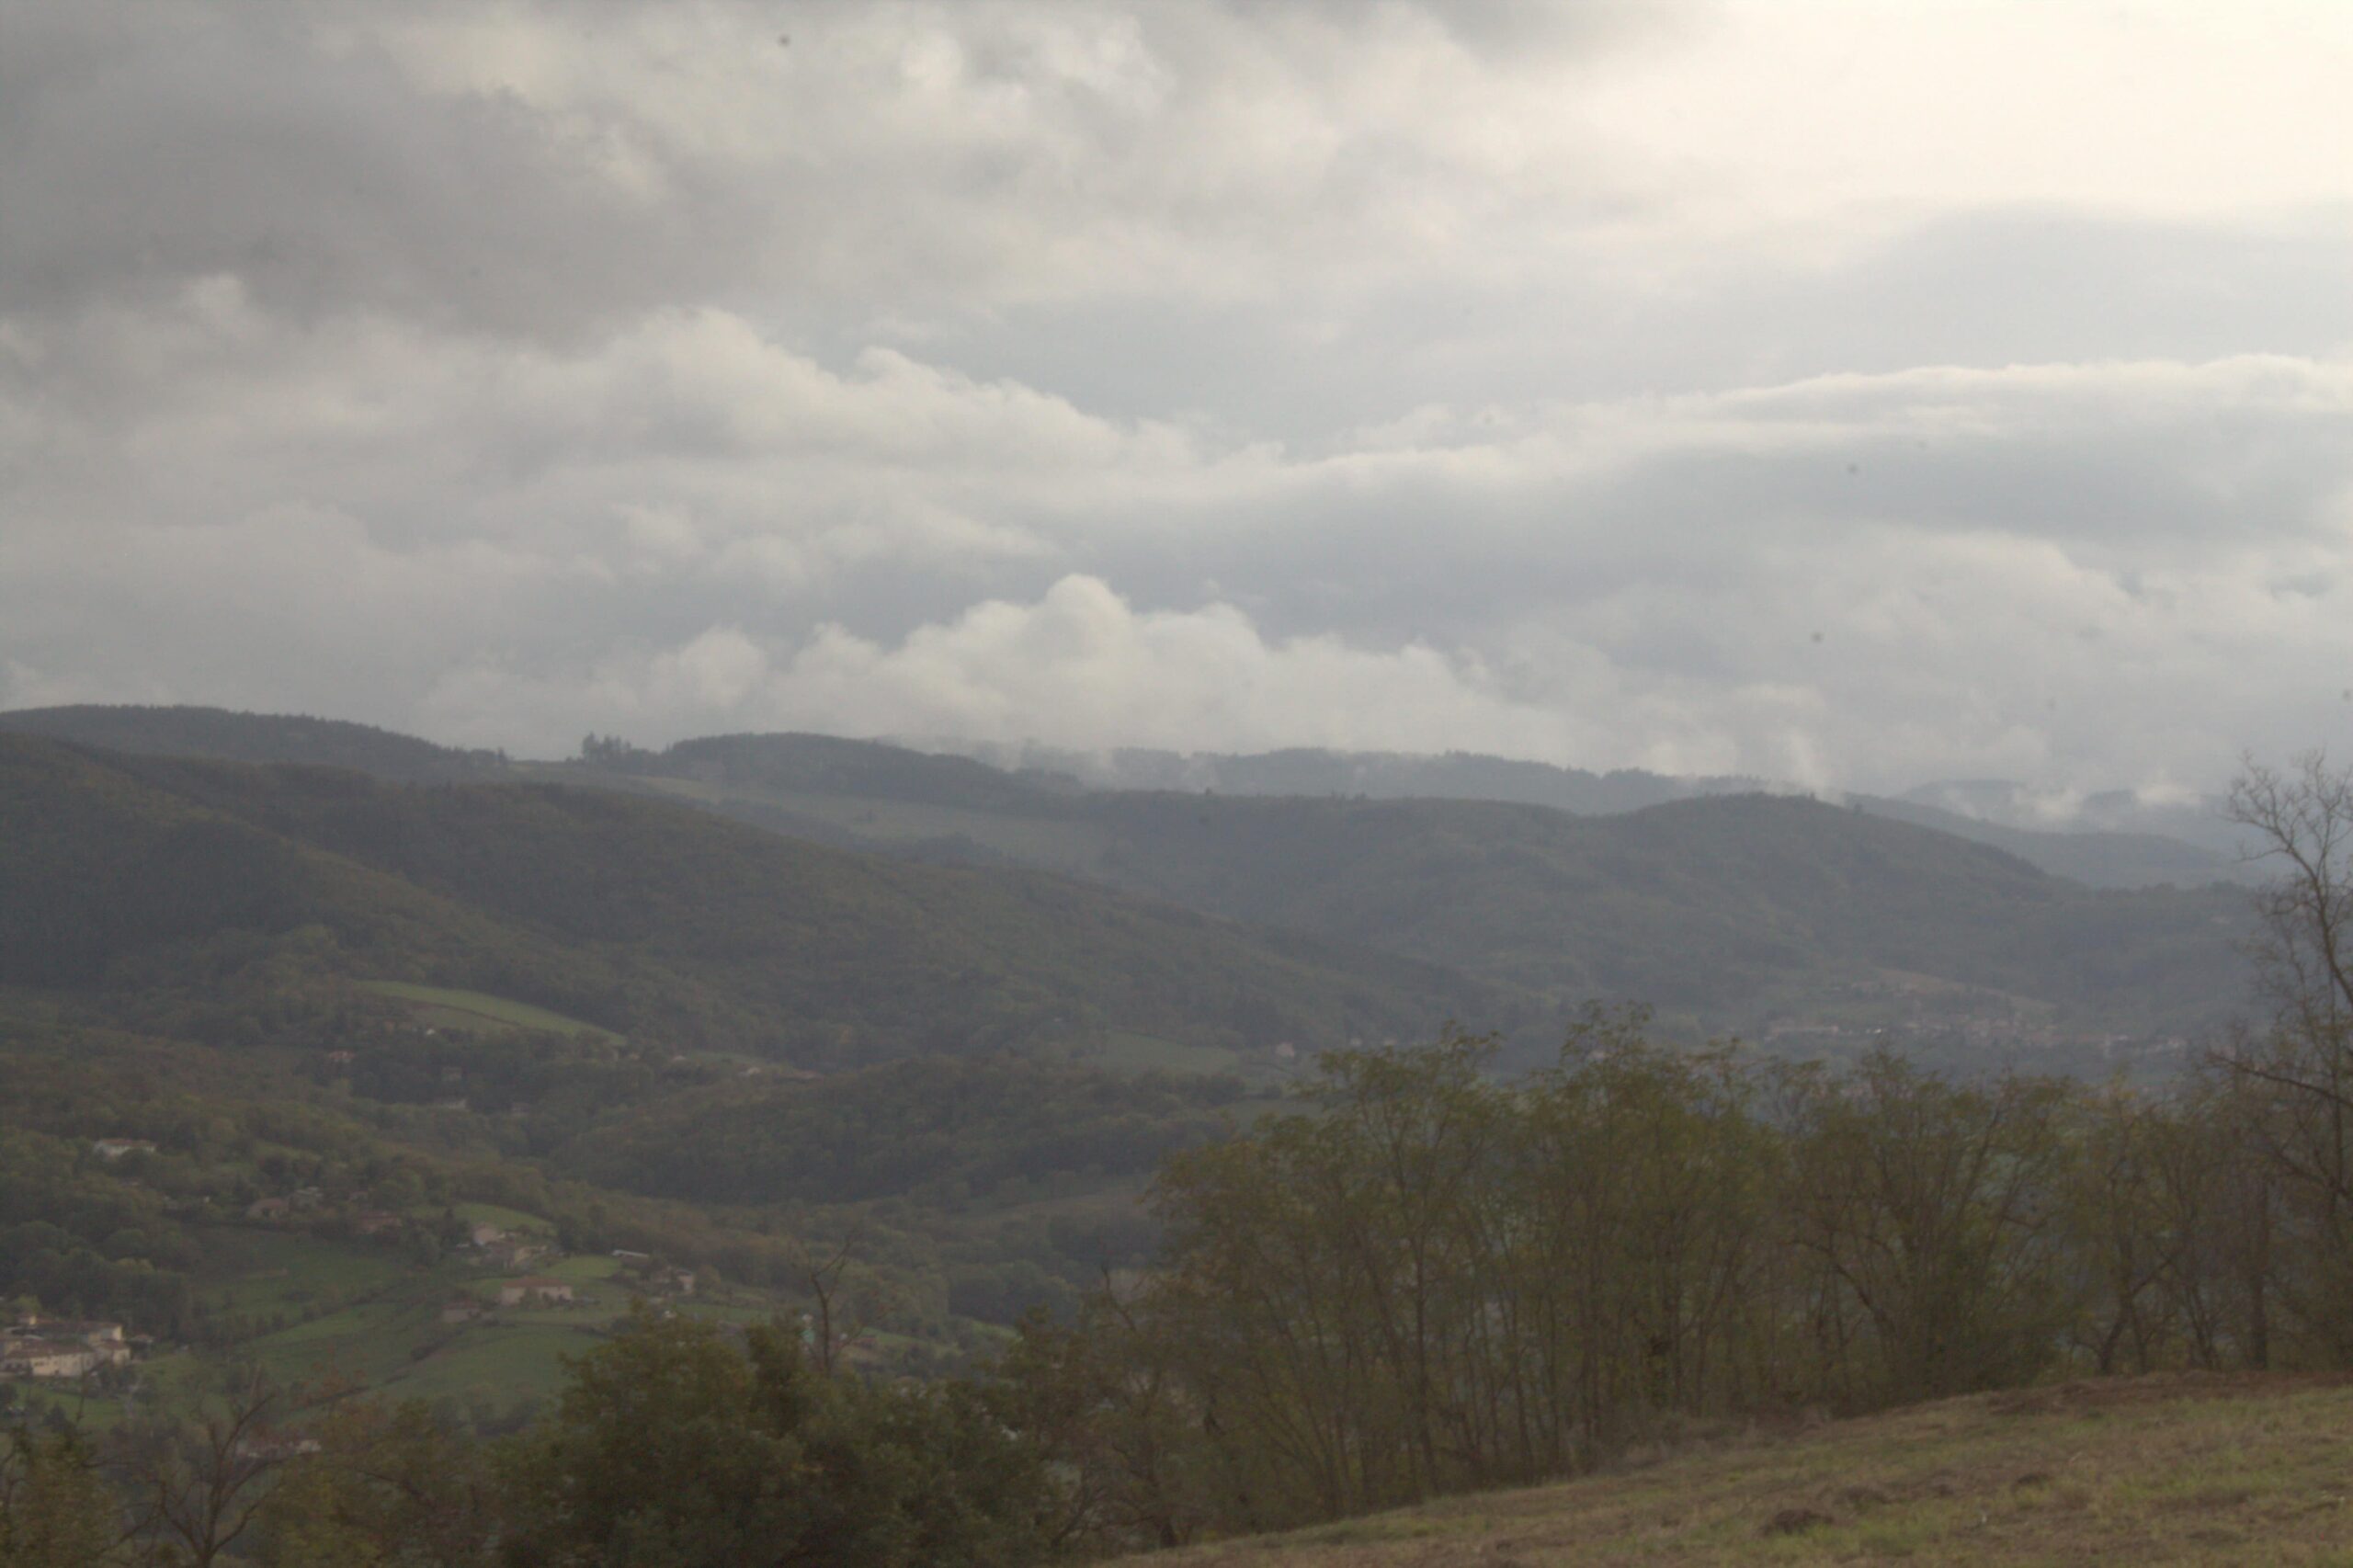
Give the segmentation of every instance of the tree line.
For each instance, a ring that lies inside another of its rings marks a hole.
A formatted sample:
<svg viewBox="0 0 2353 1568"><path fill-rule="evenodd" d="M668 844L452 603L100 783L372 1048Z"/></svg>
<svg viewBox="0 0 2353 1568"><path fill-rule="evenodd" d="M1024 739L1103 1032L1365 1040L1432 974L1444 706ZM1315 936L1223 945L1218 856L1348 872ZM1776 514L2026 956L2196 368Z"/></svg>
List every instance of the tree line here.
<svg viewBox="0 0 2353 1568"><path fill-rule="evenodd" d="M1071 1453L1098 1528L1116 1537L1175 1544L1204 1533L1272 1528L1582 1471L1631 1444L1707 1421L1875 1408L2077 1373L2348 1363L2353 1262L2325 1198L2268 1155L2288 1108L2224 1074L2166 1097L2024 1075L1958 1083L1880 1054L1843 1072L1654 1047L1623 1017L1582 1028L1556 1067L1506 1085L1483 1072L1492 1042L1462 1035L1413 1050L1329 1056L1309 1109L1171 1161L1156 1193L1166 1238L1159 1266L1129 1290L1103 1293L1077 1326L1035 1325L1014 1358L1013 1381L1063 1403L1034 1417Z"/></svg>

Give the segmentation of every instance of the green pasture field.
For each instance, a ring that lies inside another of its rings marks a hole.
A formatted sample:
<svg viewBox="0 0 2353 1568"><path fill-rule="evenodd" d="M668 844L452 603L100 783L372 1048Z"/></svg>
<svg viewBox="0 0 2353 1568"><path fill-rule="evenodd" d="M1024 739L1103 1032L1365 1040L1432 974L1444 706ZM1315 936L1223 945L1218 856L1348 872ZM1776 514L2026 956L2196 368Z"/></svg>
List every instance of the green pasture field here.
<svg viewBox="0 0 2353 1568"><path fill-rule="evenodd" d="M446 1205L426 1204L409 1210L411 1219L437 1220L445 1212L454 1212L458 1218L470 1223L480 1222L496 1225L511 1233L542 1238L552 1237L554 1226L545 1219L521 1210L483 1202L462 1201Z"/></svg>
<svg viewBox="0 0 2353 1568"><path fill-rule="evenodd" d="M379 1386L406 1368L415 1346L428 1342L438 1327L438 1308L448 1292L437 1292L426 1300L388 1298L364 1302L247 1342L240 1352L280 1382L315 1384L328 1381L347 1381L369 1386Z"/></svg>
<svg viewBox="0 0 2353 1568"><path fill-rule="evenodd" d="M332 1297L348 1301L382 1290L409 1272L410 1267L390 1249L369 1244L334 1243L298 1233L231 1226L211 1226L201 1232L203 1256L196 1277L200 1298L208 1308L243 1314L302 1313Z"/></svg>
<svg viewBox="0 0 2353 1568"><path fill-rule="evenodd" d="M1227 1047L1189 1044L1128 1030L1107 1030L1100 1049L1076 1057L1091 1064L1116 1072L1142 1074L1154 1072L1183 1076L1210 1076L1224 1074L1250 1077L1262 1075L1272 1069L1271 1058L1256 1058Z"/></svg>
<svg viewBox="0 0 2353 1568"><path fill-rule="evenodd" d="M460 1398L485 1390L508 1399L520 1395L545 1400L561 1391L564 1379L563 1357L583 1355L600 1342L597 1331L611 1320L559 1324L485 1321L470 1325L427 1357L412 1361L381 1386L381 1392L392 1400Z"/></svg>
<svg viewBox="0 0 2353 1568"><path fill-rule="evenodd" d="M775 807L879 843L913 842L960 837L1022 862L1074 874L1091 874L1109 843L1109 835L1097 824L1077 821L1022 816L927 803L714 785L684 778L648 778L655 793L706 803L734 801Z"/></svg>
<svg viewBox="0 0 2353 1568"><path fill-rule="evenodd" d="M620 1043L623 1036L532 1005L482 993L392 981L358 982L362 989L410 1004L419 1020L441 1028L476 1031L534 1030L569 1035L585 1032L611 1043Z"/></svg>
<svg viewBox="0 0 2353 1568"><path fill-rule="evenodd" d="M562 1279L578 1286L613 1279L620 1271L620 1261L608 1256L583 1255L568 1257L533 1271L550 1278Z"/></svg>

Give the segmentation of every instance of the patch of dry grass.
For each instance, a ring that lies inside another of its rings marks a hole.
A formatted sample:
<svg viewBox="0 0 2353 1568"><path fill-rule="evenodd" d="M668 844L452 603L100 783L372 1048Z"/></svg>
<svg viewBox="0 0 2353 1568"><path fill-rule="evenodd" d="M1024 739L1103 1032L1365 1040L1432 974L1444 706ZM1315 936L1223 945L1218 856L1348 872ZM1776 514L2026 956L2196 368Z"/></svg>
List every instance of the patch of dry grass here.
<svg viewBox="0 0 2353 1568"><path fill-rule="evenodd" d="M1130 1568L1572 1568L1596 1564L1942 1563L2068 1564L2082 1562L2353 1564L2353 1385L2337 1379L2173 1376L2092 1382L1949 1401L1783 1437L1757 1431L1662 1462L1529 1491L1467 1497L1284 1536L1233 1541L1129 1560Z"/></svg>

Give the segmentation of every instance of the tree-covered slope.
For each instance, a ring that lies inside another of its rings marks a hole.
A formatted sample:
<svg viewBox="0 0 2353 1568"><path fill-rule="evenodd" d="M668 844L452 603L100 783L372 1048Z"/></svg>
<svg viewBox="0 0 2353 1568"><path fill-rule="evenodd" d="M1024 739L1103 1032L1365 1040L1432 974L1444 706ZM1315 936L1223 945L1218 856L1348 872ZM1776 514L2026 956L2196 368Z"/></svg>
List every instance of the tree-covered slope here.
<svg viewBox="0 0 2353 1568"><path fill-rule="evenodd" d="M608 744L585 762L529 767L529 775L616 793L658 796L745 821L779 837L934 865L1043 869L1254 926L1440 965L1559 1003L1643 999L1725 1028L1813 1015L1895 976L1998 991L2057 1009L2075 1028L2180 1031L2233 1011L2242 983L2234 945L2246 915L2242 895L2215 886L2100 891L2039 870L2026 856L2075 865L2093 881L2126 880L2162 862L2195 881L2203 860L2103 835L1966 835L1791 796L1714 794L1598 816L1495 801L1082 790L1061 777L1009 775L968 760L820 735L735 735L688 742L657 754ZM316 801L283 823L300 836L468 898L499 899L532 884L502 858L529 846L564 891L506 914L562 922L554 935L613 941L725 907L585 882L579 841L612 832L585 801L535 805L498 830L455 830L472 808L454 800L435 829L392 827L372 796L365 832ZM1069 882L1026 882L988 878L996 925L1027 917L1040 903L1076 916L1085 895ZM1271 1016L1225 1006L1226 984L1154 979L1150 965L1118 977L1138 1002L1189 986L1245 1035L1279 1028ZM623 811L660 887L665 865L706 892L726 886L660 845L650 818ZM897 874L869 859L851 911L904 899ZM1446 1010L1508 1024L1519 1016L1491 996ZM696 927L683 940L699 952L733 938Z"/></svg>
<svg viewBox="0 0 2353 1568"><path fill-rule="evenodd" d="M724 735L684 741L658 754L642 754L649 772L693 778L712 778L789 791L889 800L988 810L1028 812L1078 790L1075 782L1037 775L1017 777L967 758L920 753L881 744L811 733Z"/></svg>
<svg viewBox="0 0 2353 1568"><path fill-rule="evenodd" d="M1686 799L1771 790L1769 781L1756 778L1665 776L1634 768L1601 774L1552 764L1457 752L1436 756L1298 748L1254 755L1188 754L1129 749L1083 754L1025 745L973 748L983 759L1038 779L1058 772L1098 790L1211 791L1217 794L1477 801L1546 806L1581 815L1617 814ZM2003 848L2052 873L2097 887L2196 886L2244 877L2234 849L2206 840L2232 836L2200 812L2099 809L2103 796L2086 802L2085 820L2068 827L2038 828L2006 819L2003 798L1980 786L1981 811L1963 811L1973 800L1961 786L1902 797L1852 796L1866 811ZM737 738L797 743L801 736ZM2143 822L2165 822L2165 829L2130 824ZM2197 832L2171 832L2195 824Z"/></svg>
<svg viewBox="0 0 2353 1568"><path fill-rule="evenodd" d="M81 705L0 712L0 730L126 752L261 763L305 763L352 768L388 779L426 781L491 777L503 770L504 759L494 753L443 747L412 736L345 721L187 706L162 707Z"/></svg>
<svg viewBox="0 0 2353 1568"><path fill-rule="evenodd" d="M15 830L0 845L0 918L8 942L0 982L89 985L229 938L283 939L305 928L327 934L318 960L355 976L419 980L509 994L626 1033L665 1032L683 1043L731 1045L828 1063L1083 1038L1110 1027L1198 1039L1322 1043L1509 1011L1492 992L1438 971L1318 948L1040 874L917 866L802 844L663 802L536 785L398 786L336 770L125 756L0 737L0 800Z"/></svg>
<svg viewBox="0 0 2353 1568"><path fill-rule="evenodd" d="M1000 1056L912 1059L809 1083L724 1083L675 1096L608 1122L561 1153L565 1169L616 1188L701 1202L846 1203L911 1195L938 1199L940 1184L953 1183L965 1197L988 1194L1011 1180L1089 1172L1091 1184L1147 1178L1170 1152L1211 1140L1245 1091L1232 1078L1117 1077L1084 1064Z"/></svg>
<svg viewBox="0 0 2353 1568"><path fill-rule="evenodd" d="M2005 853L1945 835L1802 799L1759 795L1693 799L1613 817L1582 818L1540 808L1460 801L1347 801L1128 795L1095 797L1087 804L1114 839L1105 869L1120 884L1238 917L1409 952L1556 995L1624 997L1718 1012L1792 986L1860 982L1881 969L1990 987L2117 1017L2209 1017L2240 983L2233 939L2245 910L2231 892L2097 892L2052 877Z"/></svg>
<svg viewBox="0 0 2353 1568"><path fill-rule="evenodd" d="M999 774L961 759L820 736L733 736L558 770L578 782L664 791L785 835L926 858L1037 865L1246 922L1410 955L1561 1000L1641 999L1740 1028L1794 1006L1802 1014L1895 975L2002 992L2060 1009L2077 1029L2177 1030L2213 1021L2238 1005L2242 980L2234 944L2247 915L2243 895L2213 882L2205 852L2144 835L2044 834L1899 818L1928 812L1893 801L1836 807L1792 795L1714 793L1593 815L1501 801L1076 790L1056 778ZM2140 881L2164 870L2185 885L2131 889L2086 885ZM2035 858L2082 870L2082 882L2051 874Z"/></svg>
<svg viewBox="0 0 2353 1568"><path fill-rule="evenodd" d="M132 761L21 737L0 740L0 983L64 989L203 983L290 939L357 968L468 970L479 976L500 964L548 964L557 987L586 985L594 971L553 948L413 885L295 842L141 778Z"/></svg>
<svg viewBox="0 0 2353 1568"><path fill-rule="evenodd" d="M2177 837L2144 831L2036 831L1969 816L1912 800L1859 796L1852 799L1870 813L1983 843L2026 859L2047 872L2097 888L2199 887L2220 882L2245 882L2260 871L2234 854Z"/></svg>
<svg viewBox="0 0 2353 1568"><path fill-rule="evenodd" d="M1895 976L2005 992L2060 1009L2077 1029L2184 1029L2231 1012L2243 983L2234 944L2247 915L2243 895L2220 886L2102 891L2049 874L2003 847L1861 810L1776 794L1711 795L1599 816L1498 801L1103 790L1080 791L868 743L774 735L732 738L720 748L632 754L627 772L567 766L563 778L661 790L779 833L926 858L1040 865L1228 917L1413 956L1563 1001L1640 999L1736 1028L1792 1009L1804 1015Z"/></svg>

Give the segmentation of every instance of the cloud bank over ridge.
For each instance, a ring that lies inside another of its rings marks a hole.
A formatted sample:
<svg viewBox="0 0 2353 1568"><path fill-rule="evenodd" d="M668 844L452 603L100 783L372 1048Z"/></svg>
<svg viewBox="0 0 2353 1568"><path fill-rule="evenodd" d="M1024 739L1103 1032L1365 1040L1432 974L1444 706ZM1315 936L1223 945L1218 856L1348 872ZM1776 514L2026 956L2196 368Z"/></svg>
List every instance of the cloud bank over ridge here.
<svg viewBox="0 0 2353 1568"><path fill-rule="evenodd" d="M591 727L652 744L711 730L785 727L1243 751L1286 744L1449 749L1884 790L1938 776L2211 787L2239 756L2347 741L2353 699L2353 175L2327 149L2353 142L2353 19L2328 5L2248 6L1267 5L40 6L0 3L0 703L187 700L340 714L461 742L562 752Z"/></svg>

